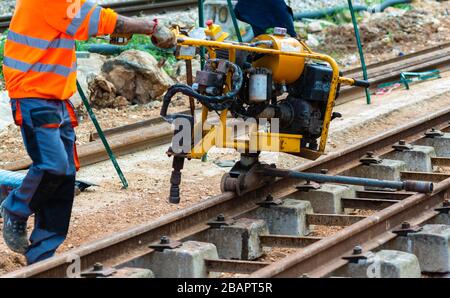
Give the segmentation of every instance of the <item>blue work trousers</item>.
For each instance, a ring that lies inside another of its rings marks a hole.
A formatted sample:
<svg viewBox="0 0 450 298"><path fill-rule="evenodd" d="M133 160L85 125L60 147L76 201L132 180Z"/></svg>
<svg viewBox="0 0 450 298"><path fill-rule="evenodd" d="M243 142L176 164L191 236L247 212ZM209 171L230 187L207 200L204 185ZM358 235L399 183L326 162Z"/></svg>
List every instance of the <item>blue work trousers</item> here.
<svg viewBox="0 0 450 298"><path fill-rule="evenodd" d="M76 138L74 130L74 112L71 103L61 100L51 100L32 98L11 100L12 111L16 124L20 125L23 139L27 152L33 162L21 186L11 192L4 202L4 207L8 213L19 220L26 220L35 213L35 220L34 229L30 236L30 245L25 255L29 265L53 256L56 250L65 240L68 232L74 196L76 169L76 153L75 142Z"/></svg>

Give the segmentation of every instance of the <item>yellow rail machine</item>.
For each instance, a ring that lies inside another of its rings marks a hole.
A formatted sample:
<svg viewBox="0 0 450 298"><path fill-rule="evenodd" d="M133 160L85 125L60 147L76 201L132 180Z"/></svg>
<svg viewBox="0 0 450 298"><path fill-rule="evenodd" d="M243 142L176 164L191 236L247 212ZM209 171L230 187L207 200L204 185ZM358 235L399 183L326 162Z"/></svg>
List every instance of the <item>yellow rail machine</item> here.
<svg viewBox="0 0 450 298"><path fill-rule="evenodd" d="M239 43L225 40L228 36L219 26L209 22L205 32L206 38L191 38L186 31L182 35L177 28L178 38L177 59L191 60L202 46L207 49L208 58L204 69L197 72L196 79L192 85L176 84L169 89L163 101L161 116L175 124L175 135L168 154L174 157L171 180L170 203L180 203L180 194L181 173L185 159L200 159L214 146L221 148L233 148L241 153L241 159L222 180L222 192L233 191L240 195L274 179L263 174L262 169L275 166L261 163L258 158L261 151L282 152L314 160L318 158L324 153L331 120L341 115L332 112L341 84L368 87L368 82L341 77L337 63L329 56L312 52L304 42L288 36L284 28L275 28L274 33L256 37L251 43ZM172 98L179 93L194 98L202 105L202 115L200 121L195 121L195 115L168 114L168 108ZM252 123L244 137L240 137L229 123L239 118L241 123ZM219 121L212 125L208 123L210 112L217 112Z"/></svg>

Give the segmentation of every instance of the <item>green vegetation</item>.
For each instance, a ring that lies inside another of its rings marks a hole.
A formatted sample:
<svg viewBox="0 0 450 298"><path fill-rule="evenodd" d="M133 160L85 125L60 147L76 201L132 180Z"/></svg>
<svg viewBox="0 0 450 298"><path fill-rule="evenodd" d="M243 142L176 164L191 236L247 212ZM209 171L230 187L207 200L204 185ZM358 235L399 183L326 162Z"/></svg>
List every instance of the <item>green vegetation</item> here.
<svg viewBox="0 0 450 298"><path fill-rule="evenodd" d="M408 11L412 10L412 8L411 4L397 4L392 7Z"/></svg>
<svg viewBox="0 0 450 298"><path fill-rule="evenodd" d="M3 65L4 49L5 44L7 35L7 31L5 31L3 35L0 38L0 65ZM3 81L4 79L3 74L3 70L1 66L0 69L0 80Z"/></svg>

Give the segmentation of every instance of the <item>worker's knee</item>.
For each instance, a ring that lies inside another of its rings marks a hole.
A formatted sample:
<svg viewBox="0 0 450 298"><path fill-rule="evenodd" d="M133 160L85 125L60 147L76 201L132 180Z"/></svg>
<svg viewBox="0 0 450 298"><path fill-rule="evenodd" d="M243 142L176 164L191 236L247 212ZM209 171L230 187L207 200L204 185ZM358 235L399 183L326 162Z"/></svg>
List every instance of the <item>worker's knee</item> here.
<svg viewBox="0 0 450 298"><path fill-rule="evenodd" d="M44 148L41 148L41 154L39 162L36 166L41 170L47 172L52 175L59 176L70 176L75 175L76 171L69 161L69 157L67 152L63 149L62 149L51 154L46 154Z"/></svg>
<svg viewBox="0 0 450 298"><path fill-rule="evenodd" d="M73 196L75 183L75 176L69 176L59 173L57 174L53 171L43 171L42 177L32 198L30 202L30 209L34 212L38 211L43 206L50 201L56 199L53 197L58 196L60 200L64 200L66 197L69 201L73 200ZM60 190L64 188L64 192Z"/></svg>

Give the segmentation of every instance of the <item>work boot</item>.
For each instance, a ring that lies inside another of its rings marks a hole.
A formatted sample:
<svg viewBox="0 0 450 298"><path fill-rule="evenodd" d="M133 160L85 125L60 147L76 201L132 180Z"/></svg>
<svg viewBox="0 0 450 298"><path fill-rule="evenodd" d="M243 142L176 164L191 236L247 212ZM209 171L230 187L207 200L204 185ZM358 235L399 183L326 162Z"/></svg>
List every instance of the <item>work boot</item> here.
<svg viewBox="0 0 450 298"><path fill-rule="evenodd" d="M26 231L27 225L27 220L21 220L11 215L6 209L2 206L0 207L3 219L3 237L5 242L9 248L13 251L17 253L24 254L28 248L29 245L28 240L27 229Z"/></svg>

